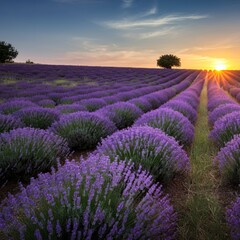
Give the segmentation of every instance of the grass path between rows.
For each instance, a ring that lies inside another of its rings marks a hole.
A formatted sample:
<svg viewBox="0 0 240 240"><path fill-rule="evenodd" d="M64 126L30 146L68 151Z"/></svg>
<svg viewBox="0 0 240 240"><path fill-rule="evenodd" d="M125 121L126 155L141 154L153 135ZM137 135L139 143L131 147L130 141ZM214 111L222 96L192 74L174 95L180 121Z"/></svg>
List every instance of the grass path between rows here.
<svg viewBox="0 0 240 240"><path fill-rule="evenodd" d="M220 203L218 193L218 189L220 182L216 169L214 169L212 162L217 153L217 149L208 138L209 132L207 106L207 82L205 82L200 98L200 104L198 110L198 118L195 127L195 137L189 153L192 169L190 175L190 179L187 187L188 191L184 208L178 210L180 219L179 224L179 239L204 240L210 239L213 240L230 239L227 233L227 229L224 222L224 210Z"/></svg>

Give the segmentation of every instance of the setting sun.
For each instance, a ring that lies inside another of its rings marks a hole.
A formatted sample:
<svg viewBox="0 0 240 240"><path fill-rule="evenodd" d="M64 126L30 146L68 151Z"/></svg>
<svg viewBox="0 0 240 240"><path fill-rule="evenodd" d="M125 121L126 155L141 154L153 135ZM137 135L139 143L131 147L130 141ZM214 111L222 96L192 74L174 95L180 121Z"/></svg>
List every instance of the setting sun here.
<svg viewBox="0 0 240 240"><path fill-rule="evenodd" d="M224 60L217 60L214 65L214 70L221 71L222 70L226 70L227 68L227 66Z"/></svg>
<svg viewBox="0 0 240 240"><path fill-rule="evenodd" d="M215 70L219 71L224 70L226 70L226 65L224 64L218 64L215 66Z"/></svg>

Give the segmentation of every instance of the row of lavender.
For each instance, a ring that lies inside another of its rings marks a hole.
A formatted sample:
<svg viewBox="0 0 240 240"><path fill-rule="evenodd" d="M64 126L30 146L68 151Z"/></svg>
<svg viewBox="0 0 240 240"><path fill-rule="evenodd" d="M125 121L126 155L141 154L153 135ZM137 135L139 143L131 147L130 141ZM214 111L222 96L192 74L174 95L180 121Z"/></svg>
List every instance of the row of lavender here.
<svg viewBox="0 0 240 240"><path fill-rule="evenodd" d="M7 238L42 239L56 238L69 239L176 239L176 221L177 217L169 201L168 197L164 195L162 188L157 181L165 184L179 172L187 172L190 166L189 159L179 143L189 146L193 138L193 124L196 119L199 97L204 81L204 76L200 75L193 85L163 106L144 115L136 121L133 127L118 131L105 139L98 146L94 153L86 160L81 159L80 163L66 161L65 165L59 166L57 171L40 175L18 194L14 196L10 196L3 201L1 206L3 210L0 216L0 223L4 234Z"/></svg>
<svg viewBox="0 0 240 240"><path fill-rule="evenodd" d="M49 170L51 166L56 166L57 163L56 158L65 159L72 150L84 150L94 148L101 139L114 132L118 129L122 129L132 125L136 119L140 117L143 113L141 109L133 104L128 102L120 102L106 106L93 113L83 111L79 111L74 113L60 115L57 111L46 108L33 107L31 102L20 101L15 101L3 103L0 107L2 111L2 115L0 115L0 128L3 133L0 136L1 141L0 150L1 161L0 170L0 176L1 180L6 180L12 178L17 178L23 175L24 177L33 176L39 172ZM179 92L185 89L195 78L196 72L174 86L175 92L170 88L141 96L138 100L145 104L144 107L149 106L148 110L158 107ZM9 131L13 128L18 128L15 130ZM176 78L177 83L179 78Z"/></svg>
<svg viewBox="0 0 240 240"><path fill-rule="evenodd" d="M240 108L239 104L232 99L224 90L220 88L214 76L210 76L208 84L208 101L209 123L212 128L210 133L210 137L220 149L215 159L215 163L218 165L223 178L225 180L235 186L239 186L240 182L240 113ZM228 225L231 231L231 235L233 239L240 239L240 196L231 205L226 211L226 217Z"/></svg>
<svg viewBox="0 0 240 240"><path fill-rule="evenodd" d="M231 96L235 98L239 101L240 101L240 71L224 71L220 73L219 72L218 80L220 84L221 88L222 86L224 90L228 91Z"/></svg>

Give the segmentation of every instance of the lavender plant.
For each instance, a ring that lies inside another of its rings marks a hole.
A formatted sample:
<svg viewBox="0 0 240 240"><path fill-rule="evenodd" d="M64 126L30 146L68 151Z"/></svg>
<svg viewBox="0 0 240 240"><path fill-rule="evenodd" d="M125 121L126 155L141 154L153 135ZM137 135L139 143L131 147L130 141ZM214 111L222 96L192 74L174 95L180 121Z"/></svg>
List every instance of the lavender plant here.
<svg viewBox="0 0 240 240"><path fill-rule="evenodd" d="M52 123L58 120L60 115L59 112L53 109L50 109L38 107L32 107L30 108L25 108L20 110L15 113L14 112L14 116L20 119L26 125L24 126L35 128L46 129L52 125Z"/></svg>
<svg viewBox="0 0 240 240"><path fill-rule="evenodd" d="M56 104L53 100L49 99L41 99L43 100L39 100L37 103L39 106L47 108L54 108Z"/></svg>
<svg viewBox="0 0 240 240"><path fill-rule="evenodd" d="M216 121L227 114L237 111L240 111L240 106L238 104L234 103L226 103L228 104L223 104L218 107L216 107L211 113L210 111L209 117L209 121L210 125L212 125L213 126Z"/></svg>
<svg viewBox="0 0 240 240"><path fill-rule="evenodd" d="M37 129L29 128L18 128L5 133L0 134L0 178L4 179L13 178L20 178L22 174L23 177L28 176L32 176L40 172L50 170L51 166L56 166L57 162L57 157L61 159L66 158L69 154L69 149L66 142L61 137L57 136L51 132L46 130Z"/></svg>
<svg viewBox="0 0 240 240"><path fill-rule="evenodd" d="M63 114L67 114L76 112L81 111L87 111L87 110L84 106L74 103L70 104L65 104L56 106L56 108L55 109L59 111Z"/></svg>
<svg viewBox="0 0 240 240"><path fill-rule="evenodd" d="M233 240L239 240L240 238L240 197L239 197L230 205L231 206L227 208L226 213L226 219L228 226L230 230L231 236Z"/></svg>
<svg viewBox="0 0 240 240"><path fill-rule="evenodd" d="M0 205L1 212L0 217L0 222L1 230L5 237L9 239L24 239L28 240L37 239L109 239L165 239L171 240L176 238L176 215L169 201L168 197L164 195L159 185L153 183L152 177L140 167L137 171L133 171L133 165L123 161L119 162L115 161L111 163L108 157L92 156L85 161L83 160L79 163L66 161L66 164L50 174L40 174L37 179L31 179L31 183L25 188L21 186L21 192L15 195L9 195Z"/></svg>
<svg viewBox="0 0 240 240"><path fill-rule="evenodd" d="M8 115L4 115L0 114L0 133L7 132L13 129L19 128L24 126L24 125L19 119L15 118L12 116Z"/></svg>
<svg viewBox="0 0 240 240"><path fill-rule="evenodd" d="M26 100L11 100L13 101L6 102L1 104L0 107L0 113L8 115L9 114L11 114L23 108L31 107L35 107L38 106L34 103L30 101Z"/></svg>
<svg viewBox="0 0 240 240"><path fill-rule="evenodd" d="M130 161L131 159L135 164L137 166L141 165L145 169L151 173L155 179L164 182L168 182L176 173L183 172L189 170L189 159L186 153L175 140L174 138L168 136L163 132L161 130L146 126L141 126L137 127L134 127L119 131L106 138L102 140L101 144L99 144L95 152L100 154L109 156L112 161L117 157L116 159Z"/></svg>
<svg viewBox="0 0 240 240"><path fill-rule="evenodd" d="M220 147L222 147L228 142L232 139L235 134L240 134L240 112L233 112L228 114L227 114L215 122L213 129L210 133L210 138Z"/></svg>
<svg viewBox="0 0 240 240"><path fill-rule="evenodd" d="M128 127L132 125L136 119L140 117L143 113L140 109L133 104L125 102L120 102L113 104L102 108L96 112L99 116L104 116L108 117L111 121L115 123L115 124L118 129L122 129Z"/></svg>
<svg viewBox="0 0 240 240"><path fill-rule="evenodd" d="M135 122L134 126L141 126L146 125L151 127L160 129L168 135L173 137L181 144L187 146L191 144L194 136L194 128L193 126L187 118L180 113L169 108L159 108L143 115Z"/></svg>
<svg viewBox="0 0 240 240"><path fill-rule="evenodd" d="M196 122L197 116L197 112L191 105L186 102L179 100L171 100L163 105L162 107L165 107L170 108L181 113L186 117L187 117L192 124L194 124Z"/></svg>
<svg viewBox="0 0 240 240"><path fill-rule="evenodd" d="M100 140L102 138L103 138L117 130L114 124L109 120L99 116L92 113L84 112L77 112L66 115L62 116L59 121L55 122L50 129L55 133L61 136L67 140L68 144L71 149L76 149L81 150L94 148Z"/></svg>
<svg viewBox="0 0 240 240"><path fill-rule="evenodd" d="M107 102L102 99L96 98L92 98L88 99L85 99L79 102L78 103L84 107L90 112L96 111L97 110L107 105Z"/></svg>
<svg viewBox="0 0 240 240"><path fill-rule="evenodd" d="M218 162L221 173L225 180L231 183L232 184L236 185L240 184L240 135L234 135L233 139L231 141L227 142L225 146L221 148L216 157L217 162Z"/></svg>
<svg viewBox="0 0 240 240"><path fill-rule="evenodd" d="M145 113L151 110L152 108L152 106L148 100L143 97L138 97L140 98L135 98L128 101L128 102L133 104L139 108Z"/></svg>

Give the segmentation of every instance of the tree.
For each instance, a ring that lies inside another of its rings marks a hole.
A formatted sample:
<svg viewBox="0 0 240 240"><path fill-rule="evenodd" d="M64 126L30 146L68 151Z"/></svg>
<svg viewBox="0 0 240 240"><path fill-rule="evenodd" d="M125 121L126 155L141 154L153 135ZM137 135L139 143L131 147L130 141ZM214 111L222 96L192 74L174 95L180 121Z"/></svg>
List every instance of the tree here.
<svg viewBox="0 0 240 240"><path fill-rule="evenodd" d="M4 41L0 41L0 63L13 62L13 59L17 57L18 53L18 51L10 44Z"/></svg>
<svg viewBox="0 0 240 240"><path fill-rule="evenodd" d="M166 68L170 69L174 66L178 66L177 67L181 66L180 58L177 57L177 56L170 54L166 54L168 55L164 55L160 56L160 57L157 61L157 66Z"/></svg>

